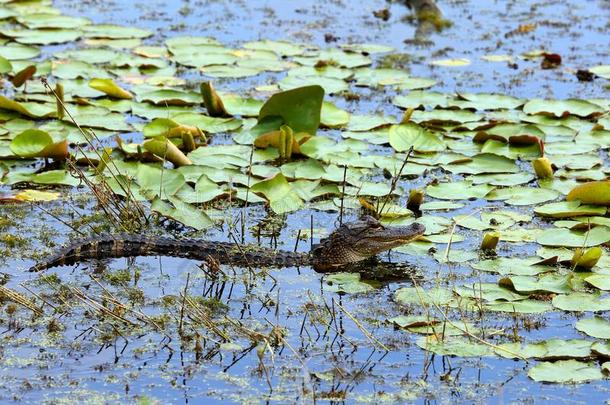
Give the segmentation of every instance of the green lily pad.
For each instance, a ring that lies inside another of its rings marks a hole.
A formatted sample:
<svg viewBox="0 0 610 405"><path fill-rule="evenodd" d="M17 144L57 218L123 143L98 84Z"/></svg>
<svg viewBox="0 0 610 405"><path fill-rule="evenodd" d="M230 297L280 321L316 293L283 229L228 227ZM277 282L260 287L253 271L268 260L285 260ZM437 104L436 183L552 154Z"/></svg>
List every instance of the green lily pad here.
<svg viewBox="0 0 610 405"><path fill-rule="evenodd" d="M554 307L566 311L576 311L580 312L591 311L593 312L598 311L606 311L610 310L610 298L601 298L600 293L592 293L574 292L574 293L563 295L558 295L554 297L552 303Z"/></svg>
<svg viewBox="0 0 610 405"><path fill-rule="evenodd" d="M322 87L327 94L335 94L340 93L349 89L349 85L344 80L332 77L316 76L297 76L290 73L277 83L282 90L289 90L304 87L314 86L316 85Z"/></svg>
<svg viewBox="0 0 610 405"><path fill-rule="evenodd" d="M546 229L538 236L537 241L540 245L549 246L578 247L590 247L599 245L610 241L610 228L605 226L597 226L588 231L579 231L560 228L552 228Z"/></svg>
<svg viewBox="0 0 610 405"><path fill-rule="evenodd" d="M581 204L581 202L577 200L578 201L571 201L552 203L534 208L534 212L539 215L556 218L566 218L578 216L593 215L605 215L606 211L606 207L599 207Z"/></svg>
<svg viewBox="0 0 610 405"><path fill-rule="evenodd" d="M497 189L490 192L485 198L489 200L502 200L511 205L532 205L556 199L558 197L558 193L552 190L538 188L520 187L511 187L513 188Z"/></svg>
<svg viewBox="0 0 610 405"><path fill-rule="evenodd" d="M448 107L449 95L437 92L417 91L412 91L407 95L399 95L394 98L392 102L394 104L405 109L410 108L416 109L422 107L428 107L432 108L441 107Z"/></svg>
<svg viewBox="0 0 610 405"><path fill-rule="evenodd" d="M326 127L331 128L338 128L346 126L350 120L350 114L346 111L336 106L332 103L328 102L324 102L322 106L321 113L321 124Z"/></svg>
<svg viewBox="0 0 610 405"><path fill-rule="evenodd" d="M333 292L348 294L356 294L369 292L375 289L371 284L361 281L361 275L358 273L350 273L338 272L325 276L324 281L327 285L326 289Z"/></svg>
<svg viewBox="0 0 610 405"><path fill-rule="evenodd" d="M61 44L74 41L81 37L83 33L79 30L67 29L28 29L24 30L10 29L5 29L0 31L3 35L11 38L20 43L30 45L40 45Z"/></svg>
<svg viewBox="0 0 610 405"><path fill-rule="evenodd" d="M296 45L292 43L284 41L263 40L259 41L247 42L243 44L243 47L247 49L258 50L272 51L282 56L295 56L302 55L306 51L307 47L302 45Z"/></svg>
<svg viewBox="0 0 610 405"><path fill-rule="evenodd" d="M21 133L14 138L10 145L12 152L16 155L27 158L38 157L47 157L59 159L64 159L68 156L67 148L67 144L65 141L55 142L51 136L47 132L35 129L30 129Z"/></svg>
<svg viewBox="0 0 610 405"><path fill-rule="evenodd" d="M422 127L411 123L395 125L390 127L389 134L389 143L396 151L401 152L407 151L411 147L418 152L426 153L443 151L446 147L443 141L438 136Z"/></svg>
<svg viewBox="0 0 610 405"><path fill-rule="evenodd" d="M251 187L252 192L261 194L265 196L274 212L278 214L295 211L303 206L303 200L299 197L283 175L280 173L269 179L259 182Z"/></svg>
<svg viewBox="0 0 610 405"><path fill-rule="evenodd" d="M150 31L141 29L134 27L130 27L108 24L97 24L95 25L87 25L82 27L85 36L89 38L125 39L139 38L140 39L149 37L154 34Z"/></svg>
<svg viewBox="0 0 610 405"><path fill-rule="evenodd" d="M190 204L184 202L177 198L173 197L170 200L171 204L158 198L154 200L151 206L151 210L156 212L166 217L173 219L197 230L201 230L209 228L214 224L210 218L205 212Z"/></svg>
<svg viewBox="0 0 610 405"><path fill-rule="evenodd" d="M570 283L570 277L566 275L547 274L538 278L526 276L514 276L503 278L499 280L499 285L506 287L523 294L543 293L545 294L550 293L565 294L571 292Z"/></svg>
<svg viewBox="0 0 610 405"><path fill-rule="evenodd" d="M564 340L562 339L551 339L539 342L527 344L523 346L519 343L509 343L498 345L498 349L495 349L495 353L502 357L515 359L524 358L532 358L540 360L554 360L577 359L588 358L591 354L591 347L593 342L585 340L577 339Z"/></svg>
<svg viewBox="0 0 610 405"><path fill-rule="evenodd" d="M427 290L417 287L405 287L397 290L394 295L394 299L400 304L405 305L430 305L434 304L436 305L443 306L454 300L452 291L442 288L434 288Z"/></svg>
<svg viewBox="0 0 610 405"><path fill-rule="evenodd" d="M575 325L576 329L592 337L602 339L610 339L610 321L601 317L593 317L595 318L582 319L578 320Z"/></svg>
<svg viewBox="0 0 610 405"><path fill-rule="evenodd" d="M502 275L510 275L533 276L543 273L550 272L556 270L550 266L534 265L541 260L537 258L529 258L525 259L516 257L498 257L498 258L481 261L472 265L473 268L478 270L495 273Z"/></svg>
<svg viewBox="0 0 610 405"><path fill-rule="evenodd" d="M0 74L3 74L11 72L13 69L13 67L10 61L7 59L1 56L0 57Z"/></svg>
<svg viewBox="0 0 610 405"><path fill-rule="evenodd" d="M494 187L485 184L475 185L467 181L457 181L459 182L444 183L440 183L436 185L430 185L426 188L426 192L429 196L440 199L453 200L462 200L474 198L485 198L488 194L494 190Z"/></svg>
<svg viewBox="0 0 610 405"><path fill-rule="evenodd" d="M518 173L520 170L513 160L505 157L487 153L486 153L476 155L466 162L454 163L446 165L443 165L443 168L453 173L460 174L473 174L496 173Z"/></svg>
<svg viewBox="0 0 610 405"><path fill-rule="evenodd" d="M319 126L324 92L321 86L309 86L286 91L275 94L264 104L259 113L259 123L267 117L272 117L277 116L282 117L284 124L288 125L295 133L304 132L314 136Z"/></svg>
<svg viewBox="0 0 610 405"><path fill-rule="evenodd" d="M0 56L7 59L11 61L17 60L30 59L37 57L40 53L40 49L36 47L24 45L13 42L8 42L10 43L0 46Z"/></svg>
<svg viewBox="0 0 610 405"><path fill-rule="evenodd" d="M457 287L453 290L462 297L488 301L488 302L499 301L506 301L508 302L524 300L527 298L527 295L521 295L499 285L494 283L474 283L471 285L466 285Z"/></svg>
<svg viewBox="0 0 610 405"><path fill-rule="evenodd" d="M540 363L529 370L528 376L535 381L540 382L565 383L580 383L593 380L598 380L604 378L600 367L593 363L586 363L575 360L567 360L563 361L558 361L553 363L545 362Z"/></svg>
<svg viewBox="0 0 610 405"><path fill-rule="evenodd" d="M55 14L37 13L30 14L22 15L17 18L18 22L31 29L46 28L58 28L71 29L80 27L91 23L91 21L85 18Z"/></svg>
<svg viewBox="0 0 610 405"><path fill-rule="evenodd" d="M526 299L528 300L515 301L511 302L497 301L486 303L483 307L485 310L497 312L532 314L538 314L547 312L552 310L552 305L548 302L541 301Z"/></svg>
<svg viewBox="0 0 610 405"><path fill-rule="evenodd" d="M33 118L48 118L56 115L56 108L55 104L45 104L33 102L19 102L12 100L0 95L0 109L3 109L17 112L26 116Z"/></svg>
<svg viewBox="0 0 610 405"><path fill-rule="evenodd" d="M564 117L568 115L574 115L582 117L587 117L593 114L600 114L604 112L604 109L598 105L582 100L575 99L557 100L532 99L523 106L523 111L528 114L542 114L553 115L557 117Z"/></svg>
<svg viewBox="0 0 610 405"><path fill-rule="evenodd" d="M490 346L484 345L473 340L462 339L458 338L446 338L439 341L437 335L423 336L417 341L417 345L424 350L443 356L449 355L463 357L475 357L490 356L494 354Z"/></svg>
<svg viewBox="0 0 610 405"><path fill-rule="evenodd" d="M606 274L595 274L585 278L585 282L601 290L608 291L610 291L610 275Z"/></svg>

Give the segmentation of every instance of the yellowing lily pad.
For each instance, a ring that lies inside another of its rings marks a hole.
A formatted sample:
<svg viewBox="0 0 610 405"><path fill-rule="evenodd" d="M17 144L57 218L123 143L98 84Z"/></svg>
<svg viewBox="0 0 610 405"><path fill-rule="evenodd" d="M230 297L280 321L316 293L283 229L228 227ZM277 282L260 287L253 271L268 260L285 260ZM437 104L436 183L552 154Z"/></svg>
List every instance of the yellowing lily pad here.
<svg viewBox="0 0 610 405"><path fill-rule="evenodd" d="M602 205L610 206L610 181L595 181L582 184L572 189L566 198L569 201L578 200L585 204Z"/></svg>
<svg viewBox="0 0 610 405"><path fill-rule="evenodd" d="M133 95L119 86L111 79L93 79L89 81L89 86L108 95L108 96L120 99L132 99Z"/></svg>

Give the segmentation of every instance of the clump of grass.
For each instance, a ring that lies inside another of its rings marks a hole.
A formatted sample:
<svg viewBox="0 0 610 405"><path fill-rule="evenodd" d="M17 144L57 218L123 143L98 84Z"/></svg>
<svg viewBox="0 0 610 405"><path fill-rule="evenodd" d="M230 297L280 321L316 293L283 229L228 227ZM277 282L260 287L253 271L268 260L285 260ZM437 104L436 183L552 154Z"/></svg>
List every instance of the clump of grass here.
<svg viewBox="0 0 610 405"><path fill-rule="evenodd" d="M99 162L96 166L91 160L87 159L89 166L94 167L97 175L95 184L72 157L68 157L66 163L73 176L79 178L84 185L88 188L96 199L99 206L106 216L110 224L114 225L118 232L134 232L140 230L148 220L143 208L132 193L129 183L124 181L108 150L104 149L100 151L98 147L101 143L100 140L92 129L83 129L66 108L61 90L51 88L44 76L41 80L48 93L54 96L57 102L58 117L65 115L72 124L74 124L87 141L88 145L96 152ZM104 173L108 173L124 196L118 196L108 182ZM77 145L77 151L84 154L81 148Z"/></svg>

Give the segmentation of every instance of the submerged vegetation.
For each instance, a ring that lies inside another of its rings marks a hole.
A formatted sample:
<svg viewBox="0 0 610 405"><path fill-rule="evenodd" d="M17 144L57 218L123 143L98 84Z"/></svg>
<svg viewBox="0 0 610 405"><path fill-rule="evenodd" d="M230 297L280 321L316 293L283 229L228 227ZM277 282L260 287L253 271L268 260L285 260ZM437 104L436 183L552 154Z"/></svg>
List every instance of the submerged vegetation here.
<svg viewBox="0 0 610 405"><path fill-rule="evenodd" d="M163 40L144 28L94 23L87 18L64 15L46 1L0 1L0 68L2 88L0 98L0 252L0 324L3 328L1 399L74 399L162 401L204 397L234 401L328 401L393 402L458 395L475 402L497 394L498 385L520 384L545 390L538 382L579 384L606 380L610 369L610 295L608 148L610 144L610 98L552 99L516 97L498 92L436 91L436 79L414 76L406 70L412 58L384 44L350 43L330 47L276 40L249 41L230 46L205 36L176 36ZM276 270L221 265L211 256L203 264L175 258L115 260L27 275L23 270L67 240L114 232L191 236L305 252L339 223L362 214L373 215L386 225L425 224L426 236L381 258L409 268L399 277L364 277L376 271L318 274L309 268ZM519 54L519 62L551 70L562 63L555 53L538 51ZM437 69L452 69L472 63L468 58L442 58L429 61ZM601 83L610 78L607 64L580 69ZM507 63L497 55L485 55L480 64ZM39 371L68 369L52 378ZM358 109L366 101L374 106L365 111Z"/></svg>

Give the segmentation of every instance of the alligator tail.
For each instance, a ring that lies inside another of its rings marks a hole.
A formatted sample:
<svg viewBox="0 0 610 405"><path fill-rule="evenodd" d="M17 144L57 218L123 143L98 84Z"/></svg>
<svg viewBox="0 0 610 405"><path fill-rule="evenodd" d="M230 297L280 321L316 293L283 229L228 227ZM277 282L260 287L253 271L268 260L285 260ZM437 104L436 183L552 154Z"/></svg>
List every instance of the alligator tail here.
<svg viewBox="0 0 610 405"><path fill-rule="evenodd" d="M69 265L88 260L143 256L166 256L186 258L200 261L212 257L221 264L229 264L237 266L256 266L285 267L305 265L309 264L309 255L305 254L280 251L248 245L240 245L231 243L188 239L176 239L164 237L136 235L106 235L92 238L70 245L53 255L31 267L29 271L36 272L59 266Z"/></svg>

